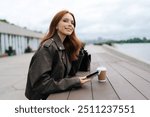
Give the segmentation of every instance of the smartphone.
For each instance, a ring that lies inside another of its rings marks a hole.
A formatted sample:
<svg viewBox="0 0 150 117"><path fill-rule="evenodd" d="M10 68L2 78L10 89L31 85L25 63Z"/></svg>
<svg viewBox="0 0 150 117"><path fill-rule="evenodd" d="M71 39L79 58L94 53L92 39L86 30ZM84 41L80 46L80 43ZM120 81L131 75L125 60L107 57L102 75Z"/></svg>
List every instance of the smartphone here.
<svg viewBox="0 0 150 117"><path fill-rule="evenodd" d="M91 73L90 74L85 77L87 78L91 78L93 76L98 74L98 71Z"/></svg>

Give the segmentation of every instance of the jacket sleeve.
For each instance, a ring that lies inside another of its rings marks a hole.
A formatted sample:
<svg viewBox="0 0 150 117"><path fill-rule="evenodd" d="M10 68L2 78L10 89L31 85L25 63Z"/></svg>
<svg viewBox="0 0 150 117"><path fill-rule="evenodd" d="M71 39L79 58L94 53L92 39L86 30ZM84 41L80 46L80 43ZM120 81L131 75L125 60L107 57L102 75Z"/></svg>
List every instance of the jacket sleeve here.
<svg viewBox="0 0 150 117"><path fill-rule="evenodd" d="M58 82L53 79L50 74L52 69L52 64L55 56L55 52L54 48L50 47L49 48L45 48L43 47L37 52L33 58L32 64L31 64L29 69L28 76L30 80L33 90L41 94L49 94L51 93L63 91L68 89L72 87L75 87L80 86L80 80L77 78L64 78L62 79Z"/></svg>

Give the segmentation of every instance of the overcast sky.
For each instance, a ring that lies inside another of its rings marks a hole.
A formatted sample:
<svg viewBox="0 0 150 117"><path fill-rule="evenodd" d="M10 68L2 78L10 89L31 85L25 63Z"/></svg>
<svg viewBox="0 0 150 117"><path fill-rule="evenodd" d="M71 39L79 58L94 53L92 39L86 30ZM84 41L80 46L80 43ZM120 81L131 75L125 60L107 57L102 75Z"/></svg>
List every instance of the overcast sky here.
<svg viewBox="0 0 150 117"><path fill-rule="evenodd" d="M40 31L45 32L43 33L47 32L50 22L53 16L59 11L63 9L66 9L72 12L75 16L77 24L76 31L77 35L82 39L94 39L99 37L113 39L123 39L135 37L145 37L150 38L150 0L0 0L0 19L5 19L9 21L9 22L23 27L27 27L28 29Z"/></svg>

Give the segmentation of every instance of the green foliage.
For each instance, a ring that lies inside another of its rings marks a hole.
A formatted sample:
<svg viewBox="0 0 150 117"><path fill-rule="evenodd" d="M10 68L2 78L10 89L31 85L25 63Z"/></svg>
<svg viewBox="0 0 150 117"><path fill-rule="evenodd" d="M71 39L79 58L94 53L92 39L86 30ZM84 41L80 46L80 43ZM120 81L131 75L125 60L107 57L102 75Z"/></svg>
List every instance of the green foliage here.
<svg viewBox="0 0 150 117"><path fill-rule="evenodd" d="M10 23L5 19L0 19L0 21L6 23Z"/></svg>
<svg viewBox="0 0 150 117"><path fill-rule="evenodd" d="M112 46L114 42L115 43L150 43L150 39L148 39L145 37L141 38L135 37L136 38L132 38L125 40L110 40L103 42L95 43L95 45L99 45L106 44Z"/></svg>

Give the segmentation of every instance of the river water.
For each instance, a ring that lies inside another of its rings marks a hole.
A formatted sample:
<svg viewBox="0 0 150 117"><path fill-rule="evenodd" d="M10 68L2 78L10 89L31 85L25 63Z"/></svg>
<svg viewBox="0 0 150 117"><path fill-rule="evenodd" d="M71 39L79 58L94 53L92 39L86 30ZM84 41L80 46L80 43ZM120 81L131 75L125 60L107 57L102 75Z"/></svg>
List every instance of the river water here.
<svg viewBox="0 0 150 117"><path fill-rule="evenodd" d="M131 56L146 62L150 64L150 43L130 43L128 44L114 44L115 49L116 48L120 51Z"/></svg>

